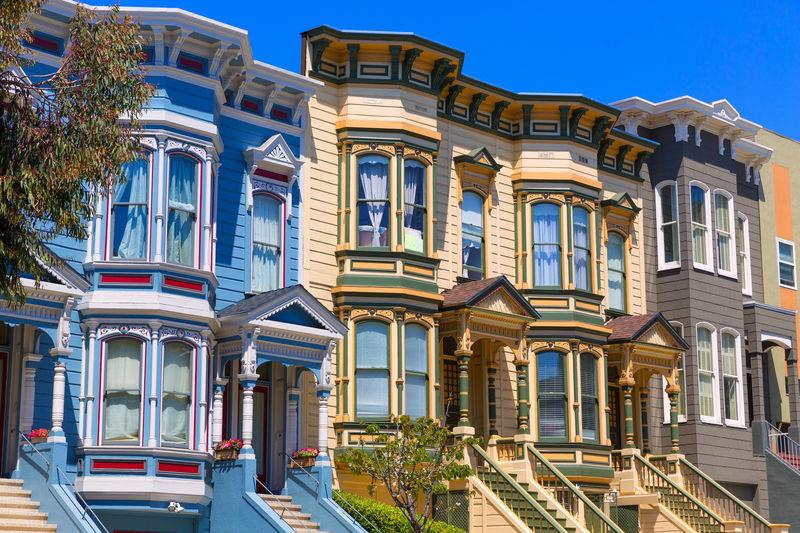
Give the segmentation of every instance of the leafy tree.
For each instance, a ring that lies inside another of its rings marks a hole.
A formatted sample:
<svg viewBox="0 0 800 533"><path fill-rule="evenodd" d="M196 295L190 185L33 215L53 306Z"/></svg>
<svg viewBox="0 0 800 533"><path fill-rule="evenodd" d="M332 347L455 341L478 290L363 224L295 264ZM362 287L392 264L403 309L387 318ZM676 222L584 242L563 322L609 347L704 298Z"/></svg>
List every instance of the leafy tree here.
<svg viewBox="0 0 800 533"><path fill-rule="evenodd" d="M28 273L38 280L47 272L39 261L48 260L45 244L59 234L78 239L86 239L87 222L93 215L98 196L106 191L113 177L122 175L122 165L136 156L139 144L132 135L137 126L136 120L154 90L145 80L139 63L143 58L139 27L128 17L122 17L116 7L101 15L79 5L69 25L69 43L59 67L42 76L24 72L33 63L26 57L31 34L27 24L31 16L41 10L44 0L0 0L0 294L12 301L25 301L20 277Z"/></svg>
<svg viewBox="0 0 800 533"><path fill-rule="evenodd" d="M446 493L445 481L465 478L472 474L470 466L463 463L465 446L469 441L465 440L449 443L449 432L436 421L428 418L420 418L413 422L408 416L391 418L391 431L381 430L377 424L366 425L365 431L369 446L362 439L359 446L337 453L336 460L347 465L354 474L370 476L369 490L372 495L378 483L382 483L387 489L395 505L400 509L415 533L425 532L430 519L434 494ZM422 499L421 509L418 505L420 495Z"/></svg>

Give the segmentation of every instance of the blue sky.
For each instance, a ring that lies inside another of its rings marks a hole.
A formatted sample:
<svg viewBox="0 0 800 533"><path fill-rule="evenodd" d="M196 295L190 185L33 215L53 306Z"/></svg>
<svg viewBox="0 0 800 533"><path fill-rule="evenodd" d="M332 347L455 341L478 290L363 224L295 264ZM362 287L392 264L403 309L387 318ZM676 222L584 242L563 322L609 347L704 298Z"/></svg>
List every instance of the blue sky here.
<svg viewBox="0 0 800 533"><path fill-rule="evenodd" d="M633 95L656 101L687 94L709 101L726 97L744 117L795 139L800 139L800 31L800 0L776 0L611 1L530 0L526 2L423 1L405 0L401 2L292 0L268 2L253 0L120 0L123 6L177 6L249 31L255 58L296 72L300 64L300 32L322 24L344 29L409 31L465 52L464 73L512 91L580 93L607 103ZM97 0L88 1L93 4L107 4Z"/></svg>

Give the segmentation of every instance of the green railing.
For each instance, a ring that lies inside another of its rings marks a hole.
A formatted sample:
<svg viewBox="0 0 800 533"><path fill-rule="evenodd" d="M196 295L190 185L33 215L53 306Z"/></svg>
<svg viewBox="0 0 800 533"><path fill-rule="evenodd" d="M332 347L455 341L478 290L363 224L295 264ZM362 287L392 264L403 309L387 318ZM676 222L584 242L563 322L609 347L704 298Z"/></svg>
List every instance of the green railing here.
<svg viewBox="0 0 800 533"><path fill-rule="evenodd" d="M591 533L622 533L624 532L557 468L553 465L532 445L528 443L527 447L535 481L546 490L550 492L553 496L570 514L579 519L581 505L583 508L583 512L585 528Z"/></svg>
<svg viewBox="0 0 800 533"><path fill-rule="evenodd" d="M770 523L748 506L686 459L680 458L679 466L685 490L702 502L717 515L726 520L743 522L744 532L749 533L769 533L771 529ZM649 456L650 462L665 474L669 473L669 462L666 456Z"/></svg>
<svg viewBox="0 0 800 533"><path fill-rule="evenodd" d="M477 466L475 475L515 514L530 528L534 531L567 533L566 529L535 499L507 473L496 463L478 446L472 443L471 448L475 453Z"/></svg>

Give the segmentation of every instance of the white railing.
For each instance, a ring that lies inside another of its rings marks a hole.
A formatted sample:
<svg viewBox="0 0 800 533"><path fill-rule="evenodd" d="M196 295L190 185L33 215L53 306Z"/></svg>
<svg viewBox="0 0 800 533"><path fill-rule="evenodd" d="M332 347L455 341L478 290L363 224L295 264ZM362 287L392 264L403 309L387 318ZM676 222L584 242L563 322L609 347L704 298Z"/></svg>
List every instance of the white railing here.
<svg viewBox="0 0 800 533"><path fill-rule="evenodd" d="M767 450L770 452L791 468L800 473L800 443L795 441L786 433L782 432L767 421Z"/></svg>

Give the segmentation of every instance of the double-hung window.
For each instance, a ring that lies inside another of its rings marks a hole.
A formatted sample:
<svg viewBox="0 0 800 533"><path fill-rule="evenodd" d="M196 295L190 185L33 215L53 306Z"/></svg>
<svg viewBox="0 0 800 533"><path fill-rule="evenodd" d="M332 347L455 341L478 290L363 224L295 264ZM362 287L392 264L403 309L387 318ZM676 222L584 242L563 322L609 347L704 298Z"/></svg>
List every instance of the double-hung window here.
<svg viewBox="0 0 800 533"><path fill-rule="evenodd" d="M147 259L148 229L149 179L149 157L143 156L123 165L123 170L125 181L116 185L113 192L112 211L112 257L116 259Z"/></svg>
<svg viewBox="0 0 800 533"><path fill-rule="evenodd" d="M161 445L187 446L189 441L191 402L192 364L193 348L184 342L175 341L164 343L162 389L161 422Z"/></svg>
<svg viewBox="0 0 800 533"><path fill-rule="evenodd" d="M795 246L793 242L781 239L777 239L778 264L779 282L781 286L794 289L796 288L796 273Z"/></svg>
<svg viewBox="0 0 800 533"><path fill-rule="evenodd" d="M591 290L591 263L589 211L582 207L576 207L573 211L573 251L574 279L575 289L586 290Z"/></svg>
<svg viewBox="0 0 800 533"><path fill-rule="evenodd" d="M140 439L141 390L143 348L144 344L136 339L123 337L109 340L106 344L104 411L104 429L103 442L107 444L138 444Z"/></svg>
<svg viewBox="0 0 800 533"><path fill-rule="evenodd" d="M264 292L280 288L280 266L283 225L283 202L268 194L256 194L253 199L251 286L251 292Z"/></svg>
<svg viewBox="0 0 800 533"><path fill-rule="evenodd" d="M739 213L737 217L737 235L736 242L738 262L738 268L741 278L742 293L746 295L752 295L752 279L750 247L749 230L749 221L745 215Z"/></svg>
<svg viewBox="0 0 800 533"><path fill-rule="evenodd" d="M484 198L476 192L466 190L463 194L461 211L462 249L462 276L471 279L482 279L484 275L484 254L485 240L484 217Z"/></svg>
<svg viewBox="0 0 800 533"><path fill-rule="evenodd" d="M656 201L657 246L658 256L658 270L676 268L680 266L679 241L679 228L677 202L677 187L675 181L667 181L659 184L655 189Z"/></svg>
<svg viewBox="0 0 800 533"><path fill-rule="evenodd" d="M389 222L390 216L389 183L389 159L382 156L371 155L358 158L358 190L357 207L358 247L386 248L389 244Z"/></svg>
<svg viewBox="0 0 800 533"><path fill-rule="evenodd" d="M729 194L718 190L714 195L715 215L714 219L717 257L717 270L720 274L732 277L737 276L737 271L736 262L734 258L734 252L736 248L733 231L734 226L733 205L733 201Z"/></svg>
<svg viewBox="0 0 800 533"><path fill-rule="evenodd" d="M426 201L426 166L415 160L406 160L404 167L404 250L423 254L425 250L425 231L427 214Z"/></svg>
<svg viewBox="0 0 800 533"><path fill-rule="evenodd" d="M624 237L617 233L612 232L608 234L607 255L608 285L608 307L611 309L624 312L626 311L627 289L626 274L625 241Z"/></svg>
<svg viewBox="0 0 800 533"><path fill-rule="evenodd" d="M722 330L720 338L722 361L723 386L724 396L724 408L726 424L733 425L743 425L742 400L742 382L740 374L741 359L740 355L739 334L728 330Z"/></svg>
<svg viewBox="0 0 800 533"><path fill-rule="evenodd" d="M168 262L189 266L194 266L195 239L197 219L197 181L198 165L196 161L187 156L179 155L174 155L169 158L169 179L166 254Z"/></svg>
<svg viewBox="0 0 800 533"><path fill-rule="evenodd" d="M389 414L389 328L387 324L380 321L369 320L356 323L356 368L355 372L356 388L356 415L358 419L381 418L387 418Z"/></svg>
<svg viewBox="0 0 800 533"><path fill-rule="evenodd" d="M716 352L717 346L716 330L708 325L697 325L697 343L700 409L701 420L708 422L719 422L717 404L717 371Z"/></svg>
<svg viewBox="0 0 800 533"><path fill-rule="evenodd" d="M582 436L584 440L598 440L598 391L597 368L597 360L593 354L589 353L582 353L580 359L581 395L581 422Z"/></svg>
<svg viewBox="0 0 800 533"><path fill-rule="evenodd" d="M567 413L566 409L567 401L564 354L556 351L545 351L537 354L536 362L537 366L537 382L539 433L539 438L556 437L567 437Z"/></svg>
<svg viewBox="0 0 800 533"><path fill-rule="evenodd" d="M561 253L560 206L552 203L538 203L533 206L533 278L535 287L561 287Z"/></svg>
<svg viewBox="0 0 800 533"><path fill-rule="evenodd" d="M405 389L406 407L405 412L412 420L427 416L428 406L428 394L427 390L428 374L428 329L418 324L407 324L405 328Z"/></svg>
<svg viewBox="0 0 800 533"><path fill-rule="evenodd" d="M709 199L709 190L704 186L694 182L690 187L690 208L692 232L692 240L693 266L701 269L712 270L712 252L711 241L709 237L710 210Z"/></svg>

